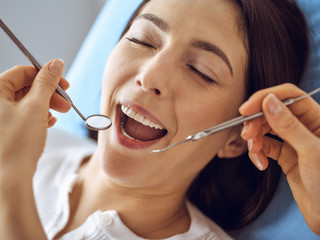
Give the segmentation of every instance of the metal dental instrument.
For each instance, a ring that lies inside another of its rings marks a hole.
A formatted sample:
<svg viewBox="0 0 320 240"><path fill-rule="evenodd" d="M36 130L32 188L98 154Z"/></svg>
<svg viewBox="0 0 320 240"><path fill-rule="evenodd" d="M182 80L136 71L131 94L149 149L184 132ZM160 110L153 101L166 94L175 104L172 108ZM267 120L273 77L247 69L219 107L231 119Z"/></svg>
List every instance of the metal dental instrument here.
<svg viewBox="0 0 320 240"><path fill-rule="evenodd" d="M108 129L112 124L112 121L106 116L101 114L97 114L91 115L86 118L85 118L73 103L71 99L67 93L58 85L56 91L66 100L70 103L72 107L83 120L88 128L96 131ZM13 33L0 18L0 25L7 34L24 54L39 72L42 67L38 62L31 54L23 45Z"/></svg>
<svg viewBox="0 0 320 240"><path fill-rule="evenodd" d="M186 138L185 139L172 144L164 148L156 150L152 150L151 153L158 153L163 152L173 147L189 141L196 141L213 134L232 127L240 124L247 121L260 117L264 115L262 111L258 113L250 116L240 116L212 127L198 132L194 134L190 135ZM296 98L288 99L282 102L287 106L293 104L293 103L311 95L315 94L320 91L320 87L302 96Z"/></svg>

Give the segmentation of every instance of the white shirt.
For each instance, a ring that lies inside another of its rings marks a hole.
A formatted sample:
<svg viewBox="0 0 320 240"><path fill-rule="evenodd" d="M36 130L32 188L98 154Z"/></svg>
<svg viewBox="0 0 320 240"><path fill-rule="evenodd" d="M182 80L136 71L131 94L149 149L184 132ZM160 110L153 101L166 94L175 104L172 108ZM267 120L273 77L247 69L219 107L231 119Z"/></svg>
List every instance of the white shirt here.
<svg viewBox="0 0 320 240"><path fill-rule="evenodd" d="M77 137L57 129L49 129L46 148L44 153L40 159L37 168L33 181L35 199L39 215L44 229L49 240L53 239L65 227L68 222L69 216L69 194L72 190L74 182L77 178L77 171L83 159L91 155L94 151L96 147L96 143L90 140ZM110 210L108 211L97 211L91 214L81 226L74 230L62 236L60 240L68 240L72 239L79 240L102 240L106 239L119 240L144 240L129 229L121 220L116 210ZM169 240L193 240L198 239L213 240L232 239L218 225L204 215L193 205L187 201L187 207L191 220L191 225L187 232L167 238Z"/></svg>

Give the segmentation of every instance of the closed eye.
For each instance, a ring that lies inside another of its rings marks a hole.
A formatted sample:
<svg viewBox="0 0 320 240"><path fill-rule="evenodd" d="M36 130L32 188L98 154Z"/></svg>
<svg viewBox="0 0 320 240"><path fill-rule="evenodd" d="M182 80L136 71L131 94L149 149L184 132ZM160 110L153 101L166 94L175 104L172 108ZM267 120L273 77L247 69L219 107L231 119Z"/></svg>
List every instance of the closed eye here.
<svg viewBox="0 0 320 240"><path fill-rule="evenodd" d="M189 68L190 69L197 74L204 80L209 83L213 84L214 83L218 83L215 80L209 77L203 73L193 66L191 65L187 65Z"/></svg>
<svg viewBox="0 0 320 240"><path fill-rule="evenodd" d="M125 38L131 42L144 46L149 48L156 49L156 47L151 44L145 42L137 39L133 37L131 38L127 37Z"/></svg>

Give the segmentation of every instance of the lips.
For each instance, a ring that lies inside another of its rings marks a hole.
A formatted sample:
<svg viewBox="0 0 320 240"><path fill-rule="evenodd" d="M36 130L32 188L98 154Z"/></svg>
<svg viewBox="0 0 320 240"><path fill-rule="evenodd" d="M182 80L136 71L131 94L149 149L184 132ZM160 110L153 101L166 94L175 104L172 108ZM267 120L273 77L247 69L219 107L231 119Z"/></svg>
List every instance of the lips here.
<svg viewBox="0 0 320 240"><path fill-rule="evenodd" d="M118 129L117 133L120 143L125 146L131 148L142 148L147 147L153 144L158 141L162 138L167 134L167 130L164 128L163 124L150 113L144 109L130 102L122 102L118 107L117 122Z"/></svg>
<svg viewBox="0 0 320 240"><path fill-rule="evenodd" d="M164 129L163 127L153 122L149 119L140 114L129 107L124 105L122 105L121 108L122 112L128 117L135 120L137 122L154 129L160 130Z"/></svg>

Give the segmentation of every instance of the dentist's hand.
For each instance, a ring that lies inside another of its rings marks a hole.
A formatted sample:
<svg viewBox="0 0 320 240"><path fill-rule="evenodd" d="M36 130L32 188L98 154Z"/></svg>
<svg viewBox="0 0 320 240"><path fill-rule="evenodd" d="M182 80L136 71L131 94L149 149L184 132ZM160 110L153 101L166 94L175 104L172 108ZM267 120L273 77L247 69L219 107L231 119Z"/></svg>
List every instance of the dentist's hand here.
<svg viewBox="0 0 320 240"><path fill-rule="evenodd" d="M267 168L268 164L267 157L277 160L286 176L295 199L305 219L311 230L320 236L320 106L310 96L287 107L280 100L302 96L304 92L293 85L287 84L278 86L262 90L252 95L247 102L242 105L239 110L242 115L250 115L258 112L262 110L264 113L264 117L250 121L244 125L242 136L248 143L249 155L253 163L261 170ZM269 132L281 138L283 143L263 135Z"/></svg>
<svg viewBox="0 0 320 240"><path fill-rule="evenodd" d="M1 144L0 149L0 157L8 159L32 159L37 160L40 156L43 150L45 143L47 128L53 126L56 120L49 112L49 107L61 112L67 112L70 108L70 104L55 92L55 90L59 82L62 88L68 88L68 84L66 80L61 77L63 69L63 62L59 59L48 63L38 72L34 67L26 66L18 66L0 74L0 140Z"/></svg>
<svg viewBox="0 0 320 240"><path fill-rule="evenodd" d="M0 239L45 239L37 213L33 197L32 182L32 178L36 168L37 162L43 151L45 144L47 128L53 125L57 121L49 112L49 107L61 112L67 112L70 108L70 104L55 92L55 90L59 82L62 89L67 89L69 85L65 79L61 78L63 67L63 62L59 60L55 60L48 63L38 72L34 67L22 66L15 67L1 74L0 75L0 189Z"/></svg>

